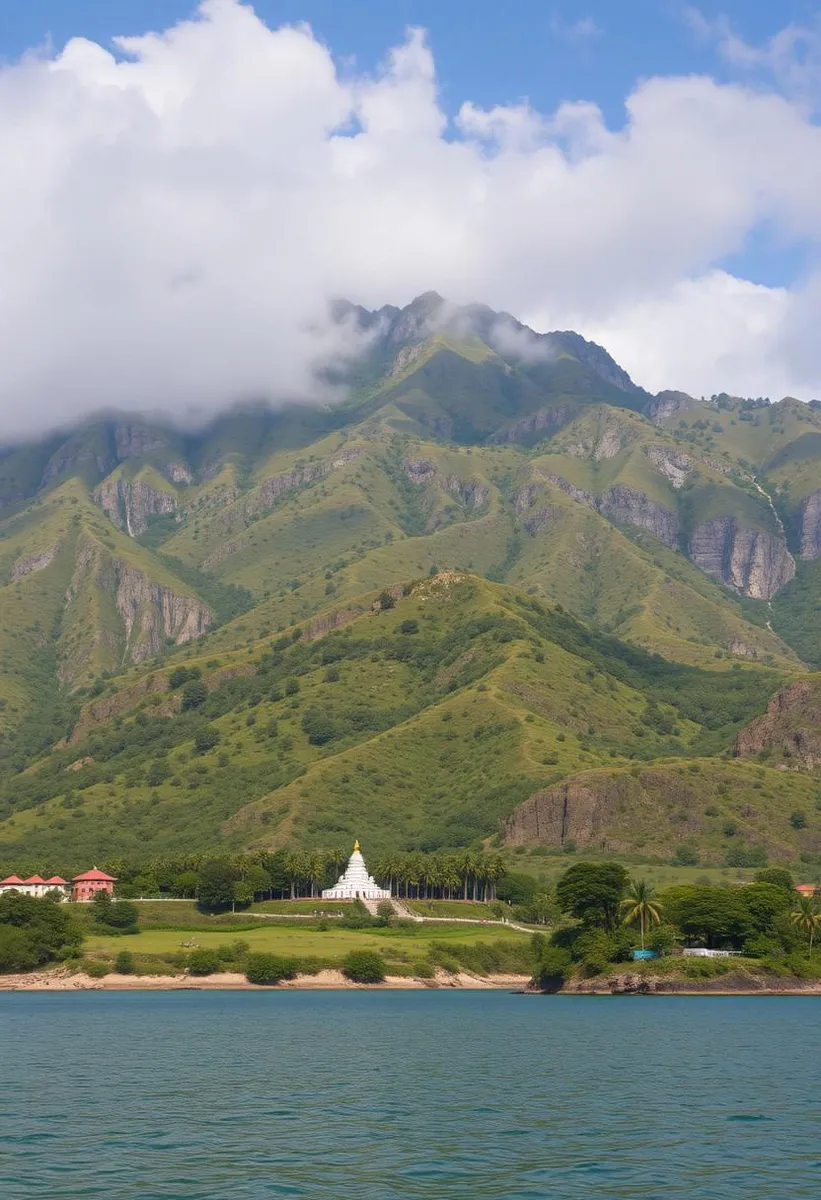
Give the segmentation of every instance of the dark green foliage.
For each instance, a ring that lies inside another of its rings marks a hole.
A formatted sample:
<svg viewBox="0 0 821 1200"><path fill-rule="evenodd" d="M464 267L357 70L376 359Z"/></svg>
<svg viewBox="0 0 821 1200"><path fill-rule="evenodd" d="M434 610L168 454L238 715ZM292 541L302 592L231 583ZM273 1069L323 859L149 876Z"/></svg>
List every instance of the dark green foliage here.
<svg viewBox="0 0 821 1200"><path fill-rule="evenodd" d="M774 867L769 867L757 872L755 878L756 882L770 884L783 889L792 896L795 884L792 874L784 868Z"/></svg>
<svg viewBox="0 0 821 1200"><path fill-rule="evenodd" d="M496 893L499 900L509 902L516 905L529 905L540 887L533 875L509 871L497 886Z"/></svg>
<svg viewBox="0 0 821 1200"><path fill-rule="evenodd" d="M218 973L224 966L217 950L206 948L193 949L188 957L187 966L189 973L196 976L204 976Z"/></svg>
<svg viewBox="0 0 821 1200"><path fill-rule="evenodd" d="M627 888L629 877L625 868L616 863L595 863L587 862L575 864L560 878L556 886L556 897L558 905L563 912L590 925L598 925L612 930L617 923L619 906Z"/></svg>
<svg viewBox="0 0 821 1200"><path fill-rule="evenodd" d="M203 864L199 872L197 894L198 907L205 912L218 912L231 908L234 902L234 886L238 879L237 868L228 859L216 859Z"/></svg>
<svg viewBox="0 0 821 1200"><path fill-rule="evenodd" d="M94 920L99 924L111 929L126 933L132 933L137 931L138 909L136 905L125 900L112 900L107 892L101 891L95 895L91 905Z"/></svg>
<svg viewBox="0 0 821 1200"><path fill-rule="evenodd" d="M679 845L676 849L672 858L673 865L692 866L697 865L699 861L699 854L693 847L686 845Z"/></svg>
<svg viewBox="0 0 821 1200"><path fill-rule="evenodd" d="M196 591L201 597L214 615L216 625L224 624L250 609L254 602L253 594L244 587L225 582L216 575L199 569L176 558L159 554L162 561L181 579Z"/></svg>
<svg viewBox="0 0 821 1200"><path fill-rule="evenodd" d="M392 595L388 591L383 591L379 597L379 605L381 610L384 611L389 610L395 607L395 601Z"/></svg>
<svg viewBox="0 0 821 1200"><path fill-rule="evenodd" d="M136 967L134 956L129 950L123 950L118 953L115 959L114 966L115 971L119 974L134 974Z"/></svg>
<svg viewBox="0 0 821 1200"><path fill-rule="evenodd" d="M82 941L82 935L67 907L50 898L36 899L11 890L0 896L0 972L27 970L68 956L77 952Z"/></svg>
<svg viewBox="0 0 821 1200"><path fill-rule="evenodd" d="M174 690L186 683L201 678L201 672L198 667L188 668L184 666L178 666L169 674L169 689Z"/></svg>
<svg viewBox="0 0 821 1200"><path fill-rule="evenodd" d="M353 950L346 956L343 967L343 972L345 976L355 982L366 983L379 983L384 981L386 974L386 970L384 961L378 952L367 950Z"/></svg>
<svg viewBox="0 0 821 1200"><path fill-rule="evenodd" d="M269 953L252 953L247 957L245 974L249 982L260 985L271 985L279 983L282 979L291 979L296 976L298 967L296 960L285 958Z"/></svg>
<svg viewBox="0 0 821 1200"><path fill-rule="evenodd" d="M807 818L806 813L800 810L797 810L792 812L789 819L792 827L797 830L805 829L807 826Z"/></svg>
<svg viewBox="0 0 821 1200"><path fill-rule="evenodd" d="M413 619L407 619L402 621L399 627L399 631L403 634L408 635L416 634L419 630L419 624L417 620Z"/></svg>
<svg viewBox="0 0 821 1200"><path fill-rule="evenodd" d="M194 740L194 746L197 753L202 754L214 748L220 742L220 736L218 730L209 725L196 732Z"/></svg>
<svg viewBox="0 0 821 1200"><path fill-rule="evenodd" d="M559 990L570 975L572 968L571 956L567 950L556 946L548 946L543 952L537 966L533 981L544 992L554 992Z"/></svg>
<svg viewBox="0 0 821 1200"><path fill-rule="evenodd" d="M182 703L181 707L183 712L200 707L208 698L208 691L204 682L200 680L196 680L186 684L182 696Z"/></svg>
<svg viewBox="0 0 821 1200"><path fill-rule="evenodd" d="M744 901L741 889L693 886L670 887L660 897L663 910L668 920L674 924L686 938L702 942L709 948L729 947L740 949L745 939L755 931L755 923Z"/></svg>

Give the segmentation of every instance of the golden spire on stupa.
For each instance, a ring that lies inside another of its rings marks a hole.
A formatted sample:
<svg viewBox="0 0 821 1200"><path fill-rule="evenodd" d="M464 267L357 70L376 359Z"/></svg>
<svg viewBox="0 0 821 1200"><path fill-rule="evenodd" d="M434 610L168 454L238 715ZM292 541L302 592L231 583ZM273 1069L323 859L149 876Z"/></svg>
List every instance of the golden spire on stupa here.
<svg viewBox="0 0 821 1200"><path fill-rule="evenodd" d="M356 839L354 844L353 851L355 853L360 851L360 845L358 839Z"/></svg>

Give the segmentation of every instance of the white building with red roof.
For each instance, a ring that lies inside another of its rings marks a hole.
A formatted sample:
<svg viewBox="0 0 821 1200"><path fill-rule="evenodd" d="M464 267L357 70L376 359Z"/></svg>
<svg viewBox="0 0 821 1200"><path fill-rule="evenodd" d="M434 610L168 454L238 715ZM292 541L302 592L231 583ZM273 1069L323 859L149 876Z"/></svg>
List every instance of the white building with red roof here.
<svg viewBox="0 0 821 1200"><path fill-rule="evenodd" d="M41 898L51 892L57 890L67 899L67 892L68 884L66 880L58 876L53 876L47 880L37 874L23 880L15 874L0 880L0 894L13 890L37 898Z"/></svg>

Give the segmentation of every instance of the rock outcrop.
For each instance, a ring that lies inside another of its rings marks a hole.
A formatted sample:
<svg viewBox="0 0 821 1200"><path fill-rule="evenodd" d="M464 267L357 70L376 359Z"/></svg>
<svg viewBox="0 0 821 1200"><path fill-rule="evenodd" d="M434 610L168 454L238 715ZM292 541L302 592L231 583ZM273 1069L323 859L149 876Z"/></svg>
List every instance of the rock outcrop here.
<svg viewBox="0 0 821 1200"><path fill-rule="evenodd" d="M444 480L446 489L465 506L473 508L480 508L485 504L488 494L488 489L483 483L474 479L463 480L454 475L449 475Z"/></svg>
<svg viewBox="0 0 821 1200"><path fill-rule="evenodd" d="M340 450L331 457L321 461L304 463L283 474L269 478L247 497L242 507L246 516L254 515L272 506L285 494L314 483L358 458L363 452L362 447L351 447Z"/></svg>
<svg viewBox="0 0 821 1200"><path fill-rule="evenodd" d="M800 514L800 555L802 559L813 560L821 558L821 491L815 491L805 498L801 505Z"/></svg>
<svg viewBox="0 0 821 1200"><path fill-rule="evenodd" d="M427 460L419 460L405 459L403 462L403 469L410 482L416 485L423 485L435 476L436 470L435 465L431 462Z"/></svg>
<svg viewBox="0 0 821 1200"><path fill-rule="evenodd" d="M59 548L55 545L43 551L17 560L13 564L10 570L10 582L16 582L34 572L44 569L52 562Z"/></svg>
<svg viewBox="0 0 821 1200"><path fill-rule="evenodd" d="M660 423L695 404L694 398L683 392L672 390L666 390L658 393L645 407L644 411L647 416L656 423Z"/></svg>
<svg viewBox="0 0 821 1200"><path fill-rule="evenodd" d="M540 410L492 434L488 439L488 444L502 444L527 440L543 430L549 431L559 429L573 420L580 410L579 405L558 404Z"/></svg>
<svg viewBox="0 0 821 1200"><path fill-rule="evenodd" d="M121 461L131 458L140 457L166 450L168 446L168 439L162 431L142 423L135 422L117 425L114 431L114 440L117 459Z"/></svg>
<svg viewBox="0 0 821 1200"><path fill-rule="evenodd" d="M695 529L690 538L689 554L692 560L700 569L748 597L768 600L795 575L795 564L783 538L770 533L744 528L734 516L719 516L704 523Z"/></svg>
<svg viewBox="0 0 821 1200"><path fill-rule="evenodd" d="M755 719L738 734L735 747L736 754L740 756L753 755L768 750L792 760L794 764L808 770L821 765L821 683L817 680L801 680L782 689L773 696L764 715Z"/></svg>
<svg viewBox="0 0 821 1200"><path fill-rule="evenodd" d="M591 458L596 462L604 461L615 457L631 440L629 432L618 424L614 423L605 427L602 431L594 436L585 438L581 441L566 446L566 452L576 457Z"/></svg>
<svg viewBox="0 0 821 1200"><path fill-rule="evenodd" d="M679 526L677 514L664 506L653 501L643 492L622 485L618 485L611 488L600 497L597 506L600 512L615 523L631 525L645 530L658 538L672 548L677 547Z"/></svg>
<svg viewBox="0 0 821 1200"><path fill-rule="evenodd" d="M168 587L151 580L142 572L117 561L115 565L116 581L115 604L125 627L126 641L126 656L136 663L160 652L168 639L178 646L203 634L213 622L212 614L195 598L178 594Z"/></svg>
<svg viewBox="0 0 821 1200"><path fill-rule="evenodd" d="M94 492L94 501L105 511L112 523L133 537L139 537L147 528L149 515L174 514L178 508L176 495L172 492L156 488L143 479L130 479L119 478L104 481Z"/></svg>
<svg viewBox="0 0 821 1200"><path fill-rule="evenodd" d="M606 776L600 780L560 784L533 794L515 809L504 828L504 842L508 845L538 845L561 848L570 842L580 847L615 848L608 840L609 828L618 806L629 803L634 786L630 776Z"/></svg>
<svg viewBox="0 0 821 1200"><path fill-rule="evenodd" d="M691 461L688 456L670 447L662 446L649 446L644 449L646 455L656 468L671 484L676 489L681 488L686 481L692 467Z"/></svg>

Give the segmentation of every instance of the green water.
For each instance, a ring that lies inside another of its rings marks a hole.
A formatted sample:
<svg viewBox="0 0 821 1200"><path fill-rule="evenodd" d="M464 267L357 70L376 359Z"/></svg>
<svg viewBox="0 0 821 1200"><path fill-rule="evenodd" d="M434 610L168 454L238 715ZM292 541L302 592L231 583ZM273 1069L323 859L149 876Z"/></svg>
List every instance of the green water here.
<svg viewBox="0 0 821 1200"><path fill-rule="evenodd" d="M813 998L643 998L529 997L477 992L271 992L0 994L0 1197L166 1198L349 1197L569 1198L610 1197L799 1200L821 1196L818 1029L821 1001Z"/></svg>

